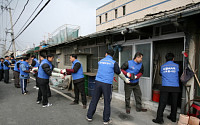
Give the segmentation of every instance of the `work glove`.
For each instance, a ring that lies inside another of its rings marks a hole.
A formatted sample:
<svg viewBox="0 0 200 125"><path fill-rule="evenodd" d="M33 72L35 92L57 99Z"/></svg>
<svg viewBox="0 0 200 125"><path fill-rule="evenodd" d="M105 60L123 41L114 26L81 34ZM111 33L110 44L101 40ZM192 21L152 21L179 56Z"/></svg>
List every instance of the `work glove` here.
<svg viewBox="0 0 200 125"><path fill-rule="evenodd" d="M33 72L37 72L38 71L38 67L33 67L32 70Z"/></svg>
<svg viewBox="0 0 200 125"><path fill-rule="evenodd" d="M130 83L130 79L125 77L125 76L122 72L118 75L123 81L124 79L125 83Z"/></svg>
<svg viewBox="0 0 200 125"><path fill-rule="evenodd" d="M61 69L60 73L66 75L67 74L66 69Z"/></svg>
<svg viewBox="0 0 200 125"><path fill-rule="evenodd" d="M132 80L134 80L138 77L133 74L135 73L127 73L127 77L128 77Z"/></svg>

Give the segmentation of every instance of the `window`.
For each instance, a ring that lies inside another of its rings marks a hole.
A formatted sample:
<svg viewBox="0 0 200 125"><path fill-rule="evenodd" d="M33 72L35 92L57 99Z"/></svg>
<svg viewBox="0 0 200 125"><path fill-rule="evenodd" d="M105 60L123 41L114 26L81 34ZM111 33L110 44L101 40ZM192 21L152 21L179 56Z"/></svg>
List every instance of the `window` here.
<svg viewBox="0 0 200 125"><path fill-rule="evenodd" d="M104 58L107 50L109 48L106 46L99 46L99 56L100 58Z"/></svg>
<svg viewBox="0 0 200 125"><path fill-rule="evenodd" d="M123 6L123 15L126 15L126 6Z"/></svg>
<svg viewBox="0 0 200 125"><path fill-rule="evenodd" d="M105 22L109 21L108 20L108 16L106 12L105 17Z"/></svg>
<svg viewBox="0 0 200 125"><path fill-rule="evenodd" d="M101 16L99 16L99 23L101 24L102 23L101 20Z"/></svg>
<svg viewBox="0 0 200 125"><path fill-rule="evenodd" d="M161 35L170 34L171 33L175 33L176 32L176 28L173 24L169 24L167 25L163 25L161 28Z"/></svg>
<svg viewBox="0 0 200 125"><path fill-rule="evenodd" d="M115 9L115 18L117 18L118 14L117 9Z"/></svg>
<svg viewBox="0 0 200 125"><path fill-rule="evenodd" d="M143 55L143 59L142 64L143 62L144 70L143 77L150 77L150 56L151 58L150 54L151 50L150 52L151 48L151 44L142 44L134 46L136 47L136 52L141 52Z"/></svg>
<svg viewBox="0 0 200 125"><path fill-rule="evenodd" d="M127 61L130 60L132 60L132 46L124 46L122 47L121 58L121 65Z"/></svg>
<svg viewBox="0 0 200 125"><path fill-rule="evenodd" d="M67 66L71 66L72 64L70 60L69 61L70 57L70 54L74 53L72 46L71 48L68 48L64 49L64 65Z"/></svg>
<svg viewBox="0 0 200 125"><path fill-rule="evenodd" d="M90 48L85 48L84 51L84 53L90 53Z"/></svg>
<svg viewBox="0 0 200 125"><path fill-rule="evenodd" d="M92 67L92 72L96 72L98 68L98 47L92 47L91 49L92 57L91 55L91 59L92 65L91 63Z"/></svg>
<svg viewBox="0 0 200 125"><path fill-rule="evenodd" d="M72 64L70 60L70 54L66 54L68 55L64 55L64 64L67 66L71 66Z"/></svg>

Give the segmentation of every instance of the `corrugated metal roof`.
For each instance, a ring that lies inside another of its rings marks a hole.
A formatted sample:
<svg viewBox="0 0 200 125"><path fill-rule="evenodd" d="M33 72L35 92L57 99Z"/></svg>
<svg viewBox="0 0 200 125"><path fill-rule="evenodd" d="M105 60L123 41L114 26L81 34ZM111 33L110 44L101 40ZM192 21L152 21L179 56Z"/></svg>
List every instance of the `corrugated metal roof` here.
<svg viewBox="0 0 200 125"><path fill-rule="evenodd" d="M123 24L118 25L114 27L101 31L90 34L85 36L81 36L77 38L70 41L67 41L63 43L53 45L49 45L41 50L46 49L60 45L67 44L82 40L88 38L92 38L107 35L112 34L119 33L126 28L131 28L135 29L140 28L157 24L168 21L171 21L172 18L181 18L189 16L200 13L200 8L199 10L200 4L200 2L196 3L192 3L185 6L180 7L172 9L173 10L166 11L162 11L158 13L148 14L143 18L134 20Z"/></svg>

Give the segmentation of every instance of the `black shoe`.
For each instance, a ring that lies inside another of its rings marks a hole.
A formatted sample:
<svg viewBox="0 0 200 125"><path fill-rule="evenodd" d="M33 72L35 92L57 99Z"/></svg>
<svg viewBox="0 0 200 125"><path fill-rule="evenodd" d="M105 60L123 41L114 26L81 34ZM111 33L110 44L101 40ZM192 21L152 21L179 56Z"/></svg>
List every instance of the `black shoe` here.
<svg viewBox="0 0 200 125"><path fill-rule="evenodd" d="M20 88L20 86L19 85L15 85L16 88Z"/></svg>
<svg viewBox="0 0 200 125"><path fill-rule="evenodd" d="M41 101L38 101L35 103L40 104L41 104Z"/></svg>
<svg viewBox="0 0 200 125"><path fill-rule="evenodd" d="M172 119L170 115L168 115L167 118L173 122L176 122L176 120Z"/></svg>
<svg viewBox="0 0 200 125"><path fill-rule="evenodd" d="M164 122L165 121L161 120L162 121L155 119L151 120L155 123L159 124L163 124Z"/></svg>
<svg viewBox="0 0 200 125"><path fill-rule="evenodd" d="M83 109L86 109L87 107L87 105L83 105Z"/></svg>
<svg viewBox="0 0 200 125"><path fill-rule="evenodd" d="M147 112L147 109L136 109L137 112Z"/></svg>

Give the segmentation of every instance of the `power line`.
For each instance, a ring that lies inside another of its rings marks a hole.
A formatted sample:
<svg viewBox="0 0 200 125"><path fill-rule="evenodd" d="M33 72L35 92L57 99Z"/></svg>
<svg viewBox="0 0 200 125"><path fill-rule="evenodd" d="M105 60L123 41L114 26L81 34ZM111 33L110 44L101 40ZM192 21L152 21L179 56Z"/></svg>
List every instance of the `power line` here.
<svg viewBox="0 0 200 125"><path fill-rule="evenodd" d="M19 31L20 32L25 26L28 22L32 16L36 11L43 1L44 0L41 0L41 1L33 12L26 22Z"/></svg>
<svg viewBox="0 0 200 125"><path fill-rule="evenodd" d="M13 0L9 0L11 1L5 6L6 10L10 4ZM3 14L3 10L2 13L0 15ZM2 2L3 4L3 1Z"/></svg>
<svg viewBox="0 0 200 125"><path fill-rule="evenodd" d="M45 4L35 16L23 30L14 38L16 39L24 32L35 19L41 12L48 4L51 0L48 0Z"/></svg>
<svg viewBox="0 0 200 125"><path fill-rule="evenodd" d="M22 50L21 46L18 44L18 41L16 41L16 44L19 50L20 48Z"/></svg>
<svg viewBox="0 0 200 125"><path fill-rule="evenodd" d="M5 52L7 53L11 47L12 45L12 41L7 51Z"/></svg>
<svg viewBox="0 0 200 125"><path fill-rule="evenodd" d="M16 23L17 23L25 9L29 1L30 0L27 0L26 5L25 3L24 7L19 16L15 22L12 27L14 27Z"/></svg>
<svg viewBox="0 0 200 125"><path fill-rule="evenodd" d="M6 5L6 9L8 7L13 0L9 0L11 1Z"/></svg>
<svg viewBox="0 0 200 125"><path fill-rule="evenodd" d="M14 11L12 15L13 16L18 5L19 0L17 0L17 1Z"/></svg>

